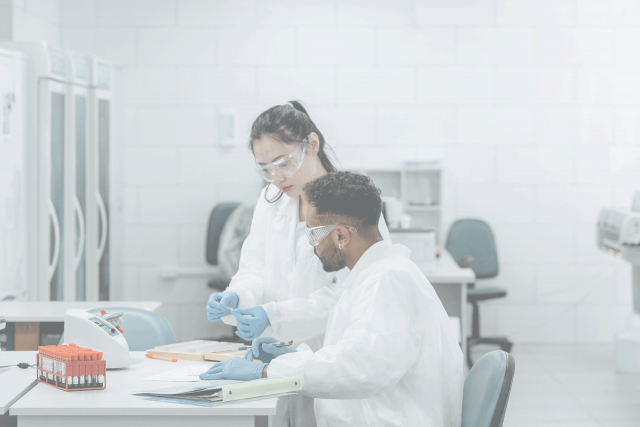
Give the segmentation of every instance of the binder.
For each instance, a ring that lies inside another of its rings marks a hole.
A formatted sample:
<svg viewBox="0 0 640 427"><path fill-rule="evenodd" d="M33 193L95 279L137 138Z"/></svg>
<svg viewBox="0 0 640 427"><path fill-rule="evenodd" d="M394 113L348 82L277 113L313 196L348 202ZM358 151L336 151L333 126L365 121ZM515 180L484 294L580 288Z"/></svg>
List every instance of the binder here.
<svg viewBox="0 0 640 427"><path fill-rule="evenodd" d="M261 379L243 382L239 381L223 380L202 381L197 385L183 385L138 392L132 394L147 397L222 403L226 403L250 399L272 397L302 390L302 382L300 376L292 376L283 378Z"/></svg>

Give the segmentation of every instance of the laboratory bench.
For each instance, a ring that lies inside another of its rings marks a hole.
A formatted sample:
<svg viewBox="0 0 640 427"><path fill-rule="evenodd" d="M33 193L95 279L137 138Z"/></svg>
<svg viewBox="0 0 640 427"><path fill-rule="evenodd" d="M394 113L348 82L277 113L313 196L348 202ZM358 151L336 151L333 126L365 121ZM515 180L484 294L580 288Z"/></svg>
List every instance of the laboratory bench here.
<svg viewBox="0 0 640 427"><path fill-rule="evenodd" d="M96 308L123 307L132 307L154 311L160 306L161 302L148 301L19 301L12 301L8 302L0 302L0 316L5 317L6 324L4 329L0 330L0 348L4 351L35 351L39 345L57 345L64 330L64 314L69 309L75 309L88 310Z"/></svg>
<svg viewBox="0 0 640 427"><path fill-rule="evenodd" d="M142 396L133 396L133 392L177 385L175 382L152 381L142 380L143 378L180 367L204 364L211 366L214 362L180 360L174 363L146 358L144 352L131 352L132 362L130 367L122 369L108 370L106 376L106 389L67 392L42 383L30 384L31 389L27 390L20 399L11 406L10 415L16 416L20 427L35 427L39 426L54 427L83 427L89 425L93 427L134 426L175 427L212 426L254 427L256 417L275 415L278 397L210 407L205 407L148 400ZM32 381L36 382L36 370L29 369ZM0 352L0 362L9 353ZM31 352L32 362L35 363L35 354ZM19 387L12 393L17 394Z"/></svg>

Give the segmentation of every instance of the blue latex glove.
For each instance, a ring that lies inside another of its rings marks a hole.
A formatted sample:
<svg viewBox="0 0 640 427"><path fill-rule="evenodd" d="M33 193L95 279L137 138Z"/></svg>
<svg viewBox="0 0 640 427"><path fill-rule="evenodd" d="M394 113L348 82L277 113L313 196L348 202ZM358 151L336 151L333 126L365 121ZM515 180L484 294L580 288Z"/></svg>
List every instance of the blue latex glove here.
<svg viewBox="0 0 640 427"><path fill-rule="evenodd" d="M270 363L273 358L277 357L272 354L265 352L262 348L263 344L274 343L278 343L279 341L271 337L259 337L252 340L252 348L248 350L244 357L247 360L252 361L256 359L261 361L265 363Z"/></svg>
<svg viewBox="0 0 640 427"><path fill-rule="evenodd" d="M257 306L246 309L238 309L231 312L237 319L237 330L236 335L246 341L250 341L260 336L270 324L268 316L265 310L261 306ZM250 317L245 317L245 315L252 316Z"/></svg>
<svg viewBox="0 0 640 427"><path fill-rule="evenodd" d="M203 380L234 380L247 381L262 378L262 372L266 364L259 364L245 360L244 358L236 357L235 358L214 364L207 372L200 374L199 378Z"/></svg>
<svg viewBox="0 0 640 427"><path fill-rule="evenodd" d="M261 346L261 351L273 355L273 359L274 358L290 353L296 352L298 351L287 346L277 347L268 343L266 343Z"/></svg>
<svg viewBox="0 0 640 427"><path fill-rule="evenodd" d="M238 295L234 292L218 292L210 295L206 308L208 321L213 322L219 321L223 317L232 313L224 307L225 306L233 308L237 308L239 301Z"/></svg>

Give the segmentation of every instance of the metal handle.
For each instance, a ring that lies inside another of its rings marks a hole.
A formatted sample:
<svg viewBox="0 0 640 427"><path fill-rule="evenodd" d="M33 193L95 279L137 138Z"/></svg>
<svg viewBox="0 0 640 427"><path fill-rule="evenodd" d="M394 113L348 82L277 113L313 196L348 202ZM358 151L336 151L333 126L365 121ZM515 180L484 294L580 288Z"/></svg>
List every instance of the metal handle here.
<svg viewBox="0 0 640 427"><path fill-rule="evenodd" d="M56 212L52 202L49 199L49 214L52 220L54 231L55 243L52 263L49 265L48 278L49 282L52 278L54 273L55 273L59 258L60 252L60 229L58 220Z"/></svg>
<svg viewBox="0 0 640 427"><path fill-rule="evenodd" d="M96 258L96 261L100 261L103 255L106 245L108 233L107 216L106 209L102 198L98 191L96 194L102 225L102 235L101 235Z"/></svg>
<svg viewBox="0 0 640 427"><path fill-rule="evenodd" d="M78 244L77 252L74 259L74 270L77 270L78 266L79 266L82 259L82 255L85 243L85 226L83 214L79 201L74 194L74 205L77 218L79 226L80 236Z"/></svg>

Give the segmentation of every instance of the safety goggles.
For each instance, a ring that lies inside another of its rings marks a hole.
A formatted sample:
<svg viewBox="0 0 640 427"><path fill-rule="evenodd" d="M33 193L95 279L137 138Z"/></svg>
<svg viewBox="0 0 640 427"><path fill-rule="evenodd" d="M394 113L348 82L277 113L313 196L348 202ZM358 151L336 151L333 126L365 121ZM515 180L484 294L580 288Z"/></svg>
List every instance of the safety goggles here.
<svg viewBox="0 0 640 427"><path fill-rule="evenodd" d="M257 165L257 171L263 178L269 182L273 182L277 177L286 178L297 172L300 168L303 162L308 142L307 138L305 138L294 151L285 157L265 166Z"/></svg>
<svg viewBox="0 0 640 427"><path fill-rule="evenodd" d="M305 232L311 245L315 247L319 245L320 241L330 234L335 228L340 225L336 224L334 225L326 225L310 228L307 226L305 226ZM351 232L356 233L357 231L354 227L348 226L344 226Z"/></svg>

